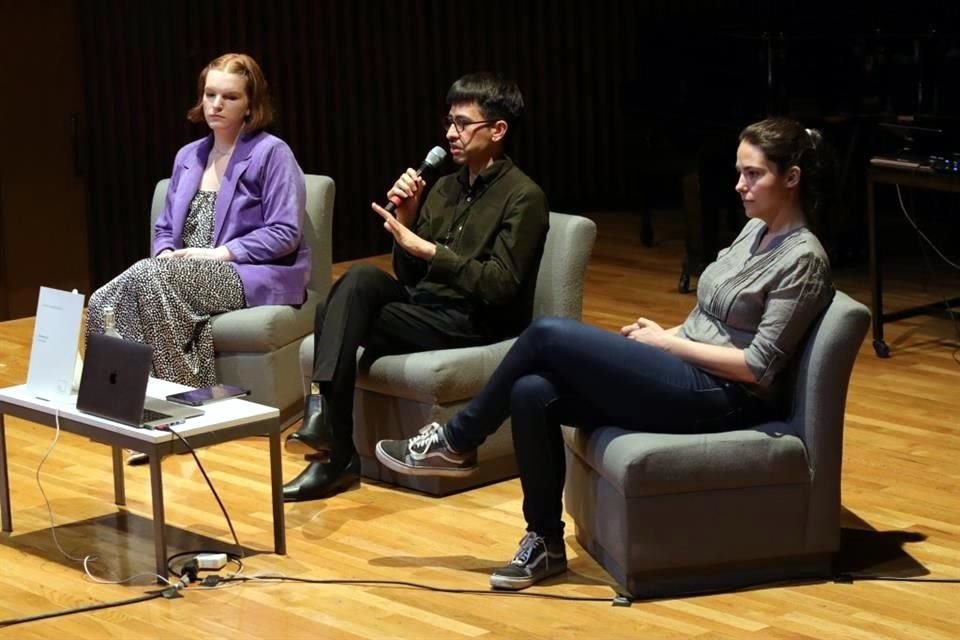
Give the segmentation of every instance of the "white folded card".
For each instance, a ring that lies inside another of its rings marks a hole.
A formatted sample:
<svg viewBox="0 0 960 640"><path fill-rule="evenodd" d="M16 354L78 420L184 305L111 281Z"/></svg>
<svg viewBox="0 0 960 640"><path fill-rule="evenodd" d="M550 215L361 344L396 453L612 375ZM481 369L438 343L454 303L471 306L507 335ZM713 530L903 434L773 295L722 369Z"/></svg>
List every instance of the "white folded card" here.
<svg viewBox="0 0 960 640"><path fill-rule="evenodd" d="M26 386L29 393L43 400L61 400L70 397L73 382L84 300L84 295L41 286L39 294Z"/></svg>

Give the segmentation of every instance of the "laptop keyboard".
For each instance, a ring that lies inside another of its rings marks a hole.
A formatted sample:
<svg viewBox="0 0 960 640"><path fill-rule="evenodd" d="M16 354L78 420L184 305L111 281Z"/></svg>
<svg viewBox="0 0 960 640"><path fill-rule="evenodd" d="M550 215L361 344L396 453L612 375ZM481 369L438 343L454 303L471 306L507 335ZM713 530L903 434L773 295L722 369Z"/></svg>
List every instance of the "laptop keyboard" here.
<svg viewBox="0 0 960 640"><path fill-rule="evenodd" d="M148 409L144 409L141 420L141 425L151 421L160 419L169 418L169 414L167 414Z"/></svg>

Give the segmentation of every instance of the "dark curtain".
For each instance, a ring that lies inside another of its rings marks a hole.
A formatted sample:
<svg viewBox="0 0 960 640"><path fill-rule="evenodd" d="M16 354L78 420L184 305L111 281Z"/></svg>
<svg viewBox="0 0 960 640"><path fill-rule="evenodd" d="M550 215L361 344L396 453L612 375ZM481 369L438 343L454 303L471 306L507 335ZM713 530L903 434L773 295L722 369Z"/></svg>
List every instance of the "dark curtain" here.
<svg viewBox="0 0 960 640"><path fill-rule="evenodd" d="M516 79L528 103L525 118L515 135L511 155L545 190L554 211L637 209L652 193L677 186L674 169L716 123L734 131L756 117L783 110L791 91L787 74L771 74L774 63L783 64L782 32L789 29L822 30L825 16L805 3L691 0L524 0L486 0L482 2L365 0L347 1L170 0L166 1L78 0L76 7L81 46L85 103L81 155L89 196L91 283L101 284L147 253L149 200L156 180L168 176L176 149L207 131L185 121L185 111L195 102L197 73L208 61L229 50L251 53L264 67L279 114L272 131L289 143L305 172L331 175L337 186L333 260L340 261L387 251L390 242L368 203L383 200L387 188L405 167L417 165L430 147L443 142L438 124L449 83L468 71L499 70ZM860 10L835 6L826 20L844 43L851 32L872 33Z"/></svg>
<svg viewBox="0 0 960 640"><path fill-rule="evenodd" d="M444 94L452 81L466 72L497 69L518 80L528 106L510 153L543 187L556 210L621 206L630 201L630 171L621 169L631 152L624 149L623 79L636 75L635 32L640 12L649 12L655 3L610 2L604 11L595 11L591 4L570 1L492 2L260 2L252 0L77 3L82 44L86 117L83 151L90 202L92 282L101 284L147 252L149 203L154 182L169 175L174 154L181 145L205 134L205 127L188 124L183 114L196 98L196 75L209 60L226 51L250 52L264 67L279 114L272 131L290 144L305 172L332 175L337 186L333 260L338 261L386 251L390 245L368 202L383 200L386 189L406 166L416 166L431 146L443 143L438 120L445 112Z"/></svg>

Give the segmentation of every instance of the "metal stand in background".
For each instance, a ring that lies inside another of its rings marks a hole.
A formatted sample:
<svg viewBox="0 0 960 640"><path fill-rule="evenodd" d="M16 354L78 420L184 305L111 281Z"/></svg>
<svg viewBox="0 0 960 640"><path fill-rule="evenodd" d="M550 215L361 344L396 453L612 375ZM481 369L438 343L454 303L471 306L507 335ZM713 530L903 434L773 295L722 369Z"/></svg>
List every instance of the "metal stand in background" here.
<svg viewBox="0 0 960 640"><path fill-rule="evenodd" d="M890 347L884 340L883 327L885 323L960 306L960 297L954 297L947 300L908 308L889 313L883 313L883 289L880 245L878 238L875 205L875 189L877 184L899 185L944 192L960 193L960 175L949 173L938 173L927 167L901 168L871 165L868 170L867 185L867 211L870 279L872 291L872 331L873 345L876 355L882 359L890 356Z"/></svg>

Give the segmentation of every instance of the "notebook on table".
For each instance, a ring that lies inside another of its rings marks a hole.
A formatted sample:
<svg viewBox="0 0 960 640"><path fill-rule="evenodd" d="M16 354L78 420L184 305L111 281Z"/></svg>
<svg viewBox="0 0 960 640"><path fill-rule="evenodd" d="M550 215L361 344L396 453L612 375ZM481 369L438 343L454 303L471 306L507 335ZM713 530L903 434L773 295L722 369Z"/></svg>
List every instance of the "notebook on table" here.
<svg viewBox="0 0 960 640"><path fill-rule="evenodd" d="M146 392L150 374L153 349L149 346L135 341L97 334L88 337L84 365L77 400L77 410L138 428L161 429L184 422L187 418L202 415L201 409L147 396Z"/></svg>
<svg viewBox="0 0 960 640"><path fill-rule="evenodd" d="M81 327L84 296L75 292L71 293L47 287L40 287L26 383L27 391L34 397L47 401L59 400L68 401L72 393L77 357L77 346Z"/></svg>

